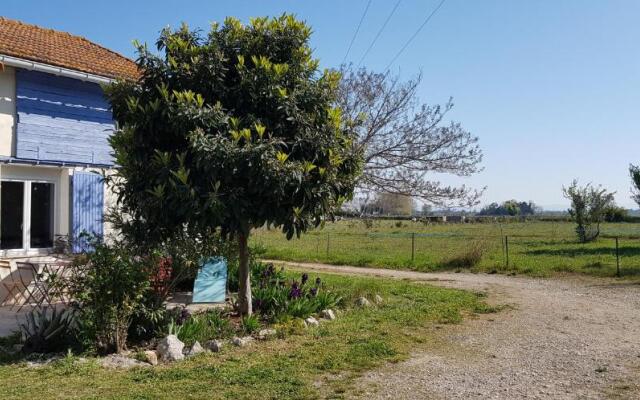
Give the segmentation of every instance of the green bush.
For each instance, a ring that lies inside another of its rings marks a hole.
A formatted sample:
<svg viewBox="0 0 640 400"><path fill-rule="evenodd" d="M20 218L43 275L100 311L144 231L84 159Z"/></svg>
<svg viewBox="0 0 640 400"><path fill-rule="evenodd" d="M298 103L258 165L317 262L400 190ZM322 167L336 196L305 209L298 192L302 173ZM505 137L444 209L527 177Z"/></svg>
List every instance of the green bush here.
<svg viewBox="0 0 640 400"><path fill-rule="evenodd" d="M623 222L627 221L629 216L627 209L615 205L611 205L605 209L604 214L604 222Z"/></svg>
<svg viewBox="0 0 640 400"><path fill-rule="evenodd" d="M257 316L256 315L253 315L249 316L244 316L242 319L241 323L242 329L245 334L251 334L258 331L260 328L260 322Z"/></svg>
<svg viewBox="0 0 640 400"><path fill-rule="evenodd" d="M129 327L134 314L140 310L146 293L149 288L148 264L155 261L135 256L121 243L110 245L93 240L94 252L77 257L72 266L73 270L70 287L71 296L74 300L79 331L85 345L92 347L100 353L119 352L125 349Z"/></svg>
<svg viewBox="0 0 640 400"><path fill-rule="evenodd" d="M226 318L220 310L211 310L201 313L191 315L187 309L180 309L174 311L166 333L170 334L174 334L187 345L191 345L196 341L203 343L211 339L228 337L233 334L233 329L228 318Z"/></svg>

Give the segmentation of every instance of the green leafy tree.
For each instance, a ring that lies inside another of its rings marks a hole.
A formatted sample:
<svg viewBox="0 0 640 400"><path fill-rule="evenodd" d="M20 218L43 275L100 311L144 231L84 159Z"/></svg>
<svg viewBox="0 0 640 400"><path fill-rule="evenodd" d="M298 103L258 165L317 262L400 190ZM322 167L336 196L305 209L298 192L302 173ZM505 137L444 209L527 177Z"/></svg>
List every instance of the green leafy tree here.
<svg viewBox="0 0 640 400"><path fill-rule="evenodd" d="M614 206L614 194L600 187L594 187L590 184L580 187L575 179L569 187L563 189L564 196L571 201L571 207L568 211L571 216L576 223L576 233L580 241L584 243L597 239L600 233L600 225L605 219L607 210Z"/></svg>
<svg viewBox="0 0 640 400"><path fill-rule="evenodd" d="M129 218L129 229L152 241L161 241L184 229L199 232L216 227L224 236L237 238L239 257L239 306L243 314L252 314L248 245L251 229L265 225L280 227L288 239L320 224L352 196L356 180L362 169L362 155L356 148L353 124L343 118L340 108L334 108L340 77L338 73L329 71L320 72L309 45L311 28L289 14L276 18L257 18L244 25L234 18L227 18L222 25L214 24L206 35L183 26L179 30L163 29L156 44L159 54L154 54L144 45L136 45L141 76L137 82L119 82L106 90L120 128L111 138L118 170L109 180L117 194L120 208Z"/></svg>
<svg viewBox="0 0 640 400"><path fill-rule="evenodd" d="M520 216L533 215L540 211L540 208L535 205L532 201L527 202L514 200L509 200L499 204L494 202L482 208L477 215L510 216Z"/></svg>
<svg viewBox="0 0 640 400"><path fill-rule="evenodd" d="M521 211L518 202L514 200L510 200L503 203L503 207L504 207L508 215L512 216L519 215Z"/></svg>

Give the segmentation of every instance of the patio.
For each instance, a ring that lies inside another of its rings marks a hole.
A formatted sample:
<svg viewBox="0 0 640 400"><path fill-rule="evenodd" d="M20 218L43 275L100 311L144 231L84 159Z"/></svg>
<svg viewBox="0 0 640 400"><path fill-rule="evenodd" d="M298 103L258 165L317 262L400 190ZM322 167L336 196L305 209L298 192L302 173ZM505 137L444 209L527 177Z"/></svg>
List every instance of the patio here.
<svg viewBox="0 0 640 400"><path fill-rule="evenodd" d="M64 274L64 267L69 264L67 258L56 256L41 257L0 260L0 336L6 336L17 330L24 320L24 316L34 309L45 305L63 302L64 293L52 293L46 284L46 279L53 274Z"/></svg>

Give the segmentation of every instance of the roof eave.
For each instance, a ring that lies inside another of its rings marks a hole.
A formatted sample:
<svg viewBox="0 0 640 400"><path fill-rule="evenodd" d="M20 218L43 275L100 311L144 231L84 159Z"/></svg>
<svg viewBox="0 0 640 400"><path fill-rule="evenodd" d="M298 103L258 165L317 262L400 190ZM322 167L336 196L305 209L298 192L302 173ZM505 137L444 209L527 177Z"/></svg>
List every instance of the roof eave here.
<svg viewBox="0 0 640 400"><path fill-rule="evenodd" d="M111 77L107 77L61 67L38 62L21 58L0 54L0 63L2 63L9 66L48 73L65 77L101 84L106 84L114 82L116 80Z"/></svg>

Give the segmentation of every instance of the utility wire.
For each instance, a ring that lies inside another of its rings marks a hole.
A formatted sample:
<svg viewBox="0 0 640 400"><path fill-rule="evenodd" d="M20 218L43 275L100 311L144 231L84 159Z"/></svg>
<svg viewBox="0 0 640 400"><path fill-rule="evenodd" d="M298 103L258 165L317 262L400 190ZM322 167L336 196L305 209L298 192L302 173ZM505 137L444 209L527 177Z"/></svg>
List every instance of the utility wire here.
<svg viewBox="0 0 640 400"><path fill-rule="evenodd" d="M380 28L372 42L367 49L361 58L358 63L359 67L363 61L373 47L376 42L384 30L386 26L397 9L401 2L401 0L398 0L394 7L384 22L381 28Z"/></svg>
<svg viewBox="0 0 640 400"><path fill-rule="evenodd" d="M437 12L442 6L446 0L441 0L439 4L435 8L427 17L424 21L412 36L407 41L390 62L385 69L386 72L391 66L409 45L417 36L420 32Z"/></svg>
<svg viewBox="0 0 640 400"><path fill-rule="evenodd" d="M366 6L359 22L347 50L343 59L342 64L344 64L353 45L358 34L364 19L366 15L371 4L372 0L369 0Z"/></svg>

